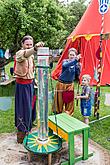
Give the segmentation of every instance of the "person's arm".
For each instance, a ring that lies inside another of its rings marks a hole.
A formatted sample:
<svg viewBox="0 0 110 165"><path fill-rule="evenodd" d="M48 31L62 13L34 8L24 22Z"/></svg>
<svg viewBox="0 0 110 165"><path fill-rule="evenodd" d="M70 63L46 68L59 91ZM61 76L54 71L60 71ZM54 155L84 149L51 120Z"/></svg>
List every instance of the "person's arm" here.
<svg viewBox="0 0 110 165"><path fill-rule="evenodd" d="M23 49L19 50L16 54L16 61L21 62L30 56L35 53L35 52L34 48L29 48L31 49L24 49L26 50Z"/></svg>
<svg viewBox="0 0 110 165"><path fill-rule="evenodd" d="M39 43L35 44L35 46L29 49L23 49L19 50L16 54L16 61L21 62L32 55L33 54L37 51L38 47L43 47L44 45L44 43L42 42L37 42Z"/></svg>
<svg viewBox="0 0 110 165"><path fill-rule="evenodd" d="M78 54L75 59L71 60L72 61L66 60L64 60L62 65L65 67L76 65L76 64L79 60L81 58L81 54Z"/></svg>
<svg viewBox="0 0 110 165"><path fill-rule="evenodd" d="M79 96L76 96L76 99L88 99L89 98L89 94L87 94L83 96L79 95L81 96L77 95Z"/></svg>
<svg viewBox="0 0 110 165"><path fill-rule="evenodd" d="M75 66L75 80L78 80L79 83L79 79L81 67L80 63L78 62Z"/></svg>
<svg viewBox="0 0 110 165"><path fill-rule="evenodd" d="M75 60L69 61L65 60L65 62L64 60L62 66L65 67L72 66L76 64L77 62L76 58Z"/></svg>
<svg viewBox="0 0 110 165"><path fill-rule="evenodd" d="M87 85L85 95L81 96L83 95L78 95L77 94L76 99L89 99L90 95L91 88L88 86Z"/></svg>

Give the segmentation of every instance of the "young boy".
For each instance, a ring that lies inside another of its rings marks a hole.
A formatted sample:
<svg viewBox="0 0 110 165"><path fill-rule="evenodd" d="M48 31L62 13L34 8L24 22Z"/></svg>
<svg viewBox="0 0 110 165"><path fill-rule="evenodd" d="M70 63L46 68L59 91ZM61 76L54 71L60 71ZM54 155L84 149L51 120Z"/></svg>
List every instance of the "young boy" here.
<svg viewBox="0 0 110 165"><path fill-rule="evenodd" d="M89 117L91 114L91 104L90 93L91 95L90 80L91 79L90 75L86 74L82 76L82 92L80 96L78 95L77 94L76 99L80 99L80 103L81 113L83 115L84 119L84 123L89 124Z"/></svg>

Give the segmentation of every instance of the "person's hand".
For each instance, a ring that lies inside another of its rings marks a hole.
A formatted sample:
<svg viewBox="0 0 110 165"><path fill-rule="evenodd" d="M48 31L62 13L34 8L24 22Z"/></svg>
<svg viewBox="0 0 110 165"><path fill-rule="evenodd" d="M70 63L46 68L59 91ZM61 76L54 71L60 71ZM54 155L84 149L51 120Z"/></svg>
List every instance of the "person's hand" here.
<svg viewBox="0 0 110 165"><path fill-rule="evenodd" d="M80 96L78 95L74 98L76 99L80 99Z"/></svg>
<svg viewBox="0 0 110 165"><path fill-rule="evenodd" d="M77 61L78 60L81 58L81 54L78 54L76 57Z"/></svg>
<svg viewBox="0 0 110 165"><path fill-rule="evenodd" d="M38 47L43 47L44 46L44 42L40 41L42 42L37 42L39 43L35 44L34 49L36 52Z"/></svg>

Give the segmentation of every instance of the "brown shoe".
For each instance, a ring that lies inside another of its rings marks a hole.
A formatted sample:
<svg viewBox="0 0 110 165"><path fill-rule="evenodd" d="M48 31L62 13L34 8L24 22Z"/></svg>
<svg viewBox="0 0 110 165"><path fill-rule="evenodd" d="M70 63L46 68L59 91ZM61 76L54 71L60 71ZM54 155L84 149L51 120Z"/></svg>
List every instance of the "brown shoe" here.
<svg viewBox="0 0 110 165"><path fill-rule="evenodd" d="M25 132L18 131L17 134L17 142L21 144L23 143L24 138L26 134Z"/></svg>

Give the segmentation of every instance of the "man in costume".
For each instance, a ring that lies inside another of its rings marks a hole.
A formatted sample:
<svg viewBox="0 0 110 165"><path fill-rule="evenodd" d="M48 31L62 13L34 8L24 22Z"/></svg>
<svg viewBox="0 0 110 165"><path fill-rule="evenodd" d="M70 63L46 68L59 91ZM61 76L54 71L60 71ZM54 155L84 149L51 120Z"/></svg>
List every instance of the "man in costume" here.
<svg viewBox="0 0 110 165"><path fill-rule="evenodd" d="M16 61L14 69L14 73L16 78L16 83L15 102L15 125L18 131L17 136L17 141L22 143L24 137L27 132L31 131L32 125L32 123L35 119L35 111L32 111L32 101L34 93L34 87L33 83L34 77L34 55L36 52L38 47L40 47L44 46L44 44L43 42L39 42L33 46L33 38L30 36L24 36L21 42L22 46L21 50L19 50L16 54L15 59ZM18 136L21 136L20 142L19 139L20 137Z"/></svg>

